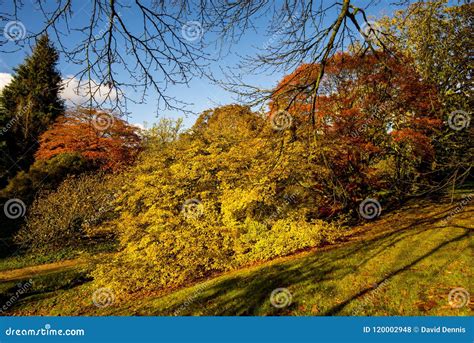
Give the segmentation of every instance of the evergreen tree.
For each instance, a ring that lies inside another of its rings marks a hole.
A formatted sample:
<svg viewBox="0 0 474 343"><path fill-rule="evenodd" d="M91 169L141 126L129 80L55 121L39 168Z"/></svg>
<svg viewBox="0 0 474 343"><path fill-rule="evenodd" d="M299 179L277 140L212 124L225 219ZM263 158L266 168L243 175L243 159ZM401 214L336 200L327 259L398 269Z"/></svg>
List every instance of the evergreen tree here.
<svg viewBox="0 0 474 343"><path fill-rule="evenodd" d="M61 76L57 68L59 54L49 39L48 35L42 35L37 41L31 55L26 58L23 64L16 68L11 83L6 86L0 96L0 124L3 128L0 137L0 148L2 156L0 160L0 180L3 185L6 179L20 170L27 170L34 160L34 154L38 147L38 137L54 122L56 118L64 112L64 103L59 96L61 89Z"/></svg>

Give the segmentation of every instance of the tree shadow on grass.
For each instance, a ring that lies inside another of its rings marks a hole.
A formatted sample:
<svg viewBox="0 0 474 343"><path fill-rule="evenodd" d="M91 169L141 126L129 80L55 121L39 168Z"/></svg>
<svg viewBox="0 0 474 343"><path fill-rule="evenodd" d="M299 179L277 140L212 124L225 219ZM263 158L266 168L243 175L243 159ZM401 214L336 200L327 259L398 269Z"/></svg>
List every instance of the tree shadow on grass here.
<svg viewBox="0 0 474 343"><path fill-rule="evenodd" d="M194 288L190 294L189 289L176 292L152 301L144 299L144 306L137 309L136 304L130 304L130 311L135 314L156 315L244 315L291 315L305 307L309 297L330 298L312 313L320 315L338 315L353 301L362 297L375 288L366 285L373 283L380 284L411 268L449 244L462 240L469 235L469 228L453 225L449 227L465 230L462 234L452 237L445 237L435 246L428 249L410 242L415 236L422 240L427 231L439 232L447 227L438 224L451 215L452 208L434 214L420 213L426 217L420 219L412 218L411 222L401 227L399 222L392 220L395 229L385 230L363 240L356 240L301 257L240 272L235 275L229 275L210 281L201 290ZM38 277L42 287L32 290L21 299L21 304L54 297L57 291L72 289L92 280L85 275L75 271L76 275L66 278L62 277L68 272L61 272L46 276ZM401 259L400 263L391 266L382 260L383 254L397 245L405 241L410 241L402 248L420 251L417 257ZM270 302L270 295L276 288L287 288L293 296L291 304L283 308L274 308ZM370 274L378 281L365 282L363 274L365 265L378 263L390 266L389 273ZM352 286L344 299L340 299L340 285L353 279L359 283ZM188 297L179 297L179 292L188 291ZM17 289L13 284L12 288L7 290L6 296ZM123 308L117 308L117 314L123 313ZM468 213L473 211L462 211Z"/></svg>
<svg viewBox="0 0 474 343"><path fill-rule="evenodd" d="M3 314L7 315L18 306L42 299L53 298L57 293L55 292L69 290L91 281L93 279L84 271L69 270L65 271L53 272L43 275L32 277L30 286L24 287L31 279L21 281L9 282L7 283L13 285L0 293L0 308L5 304L9 303L7 311ZM20 295L19 291L20 289L25 290Z"/></svg>
<svg viewBox="0 0 474 343"><path fill-rule="evenodd" d="M334 299L329 305L325 304L326 308L319 308L315 314L322 315L338 315L348 304L373 290L373 286L365 287L342 301L336 300L338 283L348 280L339 281L352 274L360 280L361 267L369 262L378 263L377 257L381 252L391 248L397 243L430 230L439 230L429 226L430 220L426 219L418 222L424 226L417 229L415 224L407 226L403 229L371 239L365 242L358 242L340 249L336 249L261 268L244 276L227 277L223 280L217 282L214 286L206 288L202 293L194 294L192 303L181 315L196 314L203 315L258 315L263 313L269 315L290 315L300 308L305 306L305 299L312 294ZM388 273L380 273L377 277L376 286L388 281L399 274L408 270L445 247L467 238L472 230L468 228L456 226L465 231L453 237L447 237L424 253L422 246L413 246L411 250L416 250L423 254L416 258L412 257L400 262L401 266L392 266ZM270 302L270 293L277 288L287 288L293 295L292 303L284 308L274 308ZM171 314L183 305L178 303L156 314ZM354 285L355 290L361 287Z"/></svg>
<svg viewBox="0 0 474 343"><path fill-rule="evenodd" d="M416 259L402 267L395 270L390 273L385 277L377 281L377 284L381 284L389 280L395 276L411 268L423 260L434 254L442 248L452 243L457 242L469 236L470 232L469 228L465 228L466 232L442 243ZM348 305L348 304L356 299L361 297L372 290L374 288L365 288L354 295L350 298L332 308L324 313L324 315L336 315Z"/></svg>

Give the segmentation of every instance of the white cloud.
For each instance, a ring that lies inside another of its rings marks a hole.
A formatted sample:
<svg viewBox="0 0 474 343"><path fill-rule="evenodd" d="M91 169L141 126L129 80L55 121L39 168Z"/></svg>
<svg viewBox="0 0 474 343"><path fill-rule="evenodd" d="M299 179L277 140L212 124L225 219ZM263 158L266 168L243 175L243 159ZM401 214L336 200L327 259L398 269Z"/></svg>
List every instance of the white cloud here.
<svg viewBox="0 0 474 343"><path fill-rule="evenodd" d="M143 124L138 123L132 123L131 125L136 127L142 130L146 130L146 126L144 122Z"/></svg>
<svg viewBox="0 0 474 343"><path fill-rule="evenodd" d="M82 81L79 86L79 79L72 76L67 76L63 81L64 88L61 94L62 98L75 105L86 105L89 100L91 92L92 93L96 102L100 103L105 100L109 97L108 101L116 99L117 95L115 90L103 85L101 86L95 81L91 80L90 90L87 81Z"/></svg>
<svg viewBox="0 0 474 343"><path fill-rule="evenodd" d="M12 79L12 75L9 73L0 73L0 91L8 84L10 83Z"/></svg>
<svg viewBox="0 0 474 343"><path fill-rule="evenodd" d="M64 88L61 93L61 97L67 101L68 105L87 105L89 98L89 87L83 81L78 89L79 80L71 76L67 76L63 81ZM105 100L109 93L112 100L113 100L117 97L116 91L105 86L99 86L95 81L91 81L92 94L94 94L94 98L96 102L100 103ZM0 73L0 91L8 84L10 83L13 77L10 73Z"/></svg>

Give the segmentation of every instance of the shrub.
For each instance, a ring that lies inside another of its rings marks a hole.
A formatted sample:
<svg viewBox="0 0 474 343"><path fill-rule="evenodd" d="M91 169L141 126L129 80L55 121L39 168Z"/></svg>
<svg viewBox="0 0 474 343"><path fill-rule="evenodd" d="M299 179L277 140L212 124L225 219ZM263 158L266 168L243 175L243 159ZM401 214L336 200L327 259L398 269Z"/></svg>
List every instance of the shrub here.
<svg viewBox="0 0 474 343"><path fill-rule="evenodd" d="M212 111L207 111L191 131L178 137L173 132L175 126L162 122L156 131L171 130L170 134L160 134L171 139L147 140L147 149L142 155L139 162L128 174L124 194L119 200L120 218L114 223L115 229L119 232L121 249L114 261L99 267L93 274L100 284L113 284L129 290L136 290L144 288L156 288L181 285L213 273L230 269L234 266L234 237L230 230L222 223L220 212L221 202L219 198L222 193L216 188L225 181L242 178L240 171L246 168L248 156L242 156L238 146L229 144L230 139L237 145L239 141L256 135L257 131L253 122L242 118L251 118L255 122L259 120L248 108L240 106L230 106ZM202 213L197 213L197 218L191 218L181 212L187 200L193 199L202 206ZM215 116L223 118L230 123L234 121L239 124L232 129L223 130Z"/></svg>
<svg viewBox="0 0 474 343"><path fill-rule="evenodd" d="M336 226L311 217L316 212L306 208L315 201L306 193L307 184L291 187L289 180L297 175L291 169L287 159L302 159L298 153L280 154L281 166L272 169L274 151L268 150L274 142L261 136L261 119L243 106L226 106L221 108L205 112L192 130L179 136L164 133L164 137L175 137L170 139L148 140L146 147L137 164L126 175L123 195L117 200L117 207L120 217L111 223L119 236L121 249L112 261L105 261L92 274L99 285L128 291L181 286L208 276L213 273L225 271L255 261L270 259L337 239L341 235ZM171 130L174 126L169 123L161 123L160 130ZM282 195L295 192L299 193L283 202ZM275 209L279 210L275 217Z"/></svg>
<svg viewBox="0 0 474 343"><path fill-rule="evenodd" d="M252 222L247 224L247 231L242 234L239 238L238 247L239 254L237 256L239 264L268 260L276 257L288 255L297 251L312 247L320 246L329 243L334 243L343 236L343 231L338 225L320 220L315 220L308 222L304 220L294 218L278 219L272 227L268 227L260 223Z"/></svg>
<svg viewBox="0 0 474 343"><path fill-rule="evenodd" d="M104 238L109 238L112 234L105 224L109 220L114 218L113 205L115 194L117 190L116 183L119 176L93 175L84 174L76 177L69 177L53 192L42 192L33 203L27 215L26 222L15 237L16 242L33 250L54 250L70 246L77 246L89 241Z"/></svg>
<svg viewBox="0 0 474 343"><path fill-rule="evenodd" d="M139 238L135 236L132 244L126 244L113 261L107 261L96 269L93 274L94 278L100 283L109 287L134 291L142 289L154 289L158 288L180 286L210 275L215 272L228 270L232 267L233 259L233 238L224 232L206 224L187 224L183 223L173 228L168 228L157 226L151 226L147 228L135 229L146 232ZM134 230L128 224L126 230Z"/></svg>
<svg viewBox="0 0 474 343"><path fill-rule="evenodd" d="M35 162L30 168L28 172L22 171L9 181L8 185L1 191L1 197L8 198L15 196L20 198L26 203L30 203L39 189L48 190L54 189L69 175L75 175L86 171L89 167L85 159L75 153L59 154L49 160L40 160Z"/></svg>
<svg viewBox="0 0 474 343"><path fill-rule="evenodd" d="M81 173L88 169L88 165L84 159L78 154L62 154L56 156L49 160L37 161L31 166L28 172L22 171L18 173L10 180L8 184L0 193L0 208L10 199L18 198L28 207L34 201L36 194L40 191L46 192L54 189L69 175L73 175ZM4 211L0 212L0 236L11 238L19 229L24 223L23 217L13 220L5 216Z"/></svg>

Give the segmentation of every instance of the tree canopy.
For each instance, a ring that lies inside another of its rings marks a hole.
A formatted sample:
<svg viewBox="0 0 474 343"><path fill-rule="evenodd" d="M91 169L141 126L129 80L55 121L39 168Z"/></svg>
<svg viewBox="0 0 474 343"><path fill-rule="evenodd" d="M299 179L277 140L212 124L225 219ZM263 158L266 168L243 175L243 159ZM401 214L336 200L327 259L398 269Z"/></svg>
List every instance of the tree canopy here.
<svg viewBox="0 0 474 343"><path fill-rule="evenodd" d="M34 160L34 155L38 145L38 138L64 111L64 104L59 94L62 86L62 79L57 67L59 54L46 34L39 37L30 55L25 59L24 63L15 68L12 81L2 90L0 97L0 122L4 127L8 126L8 130L0 136L0 146L3 150L2 161L0 167L0 178L3 184L7 177L12 177L18 170L27 170Z"/></svg>
<svg viewBox="0 0 474 343"><path fill-rule="evenodd" d="M133 163L141 148L141 139L139 135L139 128L130 125L123 120L110 113L86 108L77 108L69 111L58 119L51 127L39 137L39 148L35 156L39 160L49 159L59 154L72 153L78 153L93 165L103 169L117 170Z"/></svg>

